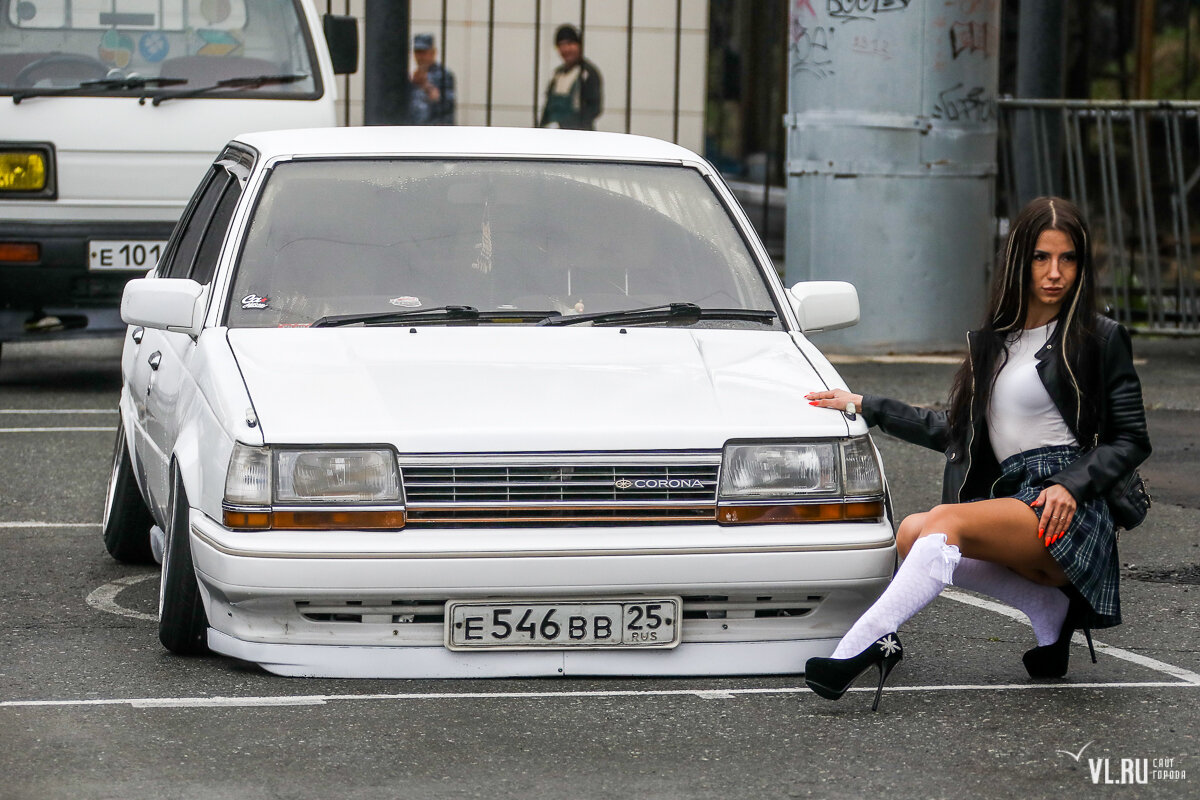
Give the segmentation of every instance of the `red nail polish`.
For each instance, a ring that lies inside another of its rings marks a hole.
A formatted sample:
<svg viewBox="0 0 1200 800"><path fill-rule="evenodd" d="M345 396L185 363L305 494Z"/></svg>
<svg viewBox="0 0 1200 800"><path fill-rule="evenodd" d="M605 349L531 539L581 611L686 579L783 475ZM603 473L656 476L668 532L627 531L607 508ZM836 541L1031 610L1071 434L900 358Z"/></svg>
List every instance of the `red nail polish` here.
<svg viewBox="0 0 1200 800"><path fill-rule="evenodd" d="M817 401L810 401L810 403L809 404L813 406L819 406L819 402Z"/></svg>
<svg viewBox="0 0 1200 800"><path fill-rule="evenodd" d="M1045 533L1045 529L1040 527L1039 532L1039 538L1043 538Z"/></svg>

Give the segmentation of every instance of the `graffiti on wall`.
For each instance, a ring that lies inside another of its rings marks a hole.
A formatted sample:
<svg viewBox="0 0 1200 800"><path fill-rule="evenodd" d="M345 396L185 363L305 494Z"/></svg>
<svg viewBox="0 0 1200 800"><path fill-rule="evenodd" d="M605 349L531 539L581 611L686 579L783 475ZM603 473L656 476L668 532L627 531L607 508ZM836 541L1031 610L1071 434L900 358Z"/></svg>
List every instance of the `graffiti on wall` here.
<svg viewBox="0 0 1200 800"><path fill-rule="evenodd" d="M874 20L876 15L887 12L904 11L909 5L911 0L826 0L828 12L830 16L843 22L858 20Z"/></svg>
<svg viewBox="0 0 1200 800"><path fill-rule="evenodd" d="M942 119L953 122L974 122L985 123L996 119L996 103L994 98L989 96L983 86L966 87L962 82L939 92L932 114L933 119Z"/></svg>

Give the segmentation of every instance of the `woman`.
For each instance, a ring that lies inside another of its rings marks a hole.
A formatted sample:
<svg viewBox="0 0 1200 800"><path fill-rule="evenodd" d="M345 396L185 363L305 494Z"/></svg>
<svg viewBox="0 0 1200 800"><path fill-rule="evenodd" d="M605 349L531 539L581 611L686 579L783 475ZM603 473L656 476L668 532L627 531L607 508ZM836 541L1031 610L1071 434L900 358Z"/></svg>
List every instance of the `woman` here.
<svg viewBox="0 0 1200 800"><path fill-rule="evenodd" d="M1096 313L1095 276L1087 227L1077 207L1062 198L1042 197L1025 206L1013 224L992 288L985 325L968 335L969 352L955 378L946 413L920 409L892 399L837 390L811 393L811 404L852 413L859 409L868 423L904 440L946 452L942 505L904 519L897 533L898 548L904 559L890 586L842 639L831 658L811 658L806 664L806 683L821 696L837 700L863 671L876 666L880 676L872 710L877 708L884 681L903 653L895 631L950 584L987 594L1023 611L1030 618L1038 644L1023 659L1031 678L1064 677L1072 633L1082 627L1091 648L1090 629L1120 624L1116 532L1104 494L1150 455L1140 384L1133 366L1129 335L1120 325Z"/></svg>

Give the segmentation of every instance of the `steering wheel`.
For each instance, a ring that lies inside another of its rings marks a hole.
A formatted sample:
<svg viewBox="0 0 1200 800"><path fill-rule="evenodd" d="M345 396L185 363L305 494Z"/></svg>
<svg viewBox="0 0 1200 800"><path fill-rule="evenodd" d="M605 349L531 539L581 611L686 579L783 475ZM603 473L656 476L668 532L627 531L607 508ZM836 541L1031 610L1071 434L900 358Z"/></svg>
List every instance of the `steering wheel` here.
<svg viewBox="0 0 1200 800"><path fill-rule="evenodd" d="M14 79L14 86L24 88L32 87L38 82L38 72L47 71L47 77L78 76L80 80L91 79L101 79L107 76L110 67L96 58L88 55L69 53L54 53L30 62L17 73Z"/></svg>

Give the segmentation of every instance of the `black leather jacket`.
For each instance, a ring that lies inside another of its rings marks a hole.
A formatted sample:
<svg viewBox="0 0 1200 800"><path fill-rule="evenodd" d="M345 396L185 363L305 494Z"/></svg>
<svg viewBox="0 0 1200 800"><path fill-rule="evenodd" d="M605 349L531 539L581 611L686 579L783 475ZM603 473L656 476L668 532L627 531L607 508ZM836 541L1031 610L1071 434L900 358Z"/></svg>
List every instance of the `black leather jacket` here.
<svg viewBox="0 0 1200 800"><path fill-rule="evenodd" d="M1076 399L1067 379L1059 374L1058 361L1051 357L1057 340L1053 337L1037 354L1038 371L1044 386L1084 451L1078 459L1049 480L1067 488L1078 503L1101 495L1144 461L1151 453L1140 383L1133 364L1130 336L1122 326L1106 317L1097 317L1097 333L1100 339L1101 384L1108 398L1102 407L1098 433L1087 442L1076 428ZM867 423L908 442L943 451L947 458L943 481L942 503L953 503L989 497L1000 470L989 441L987 424L982 415L973 415L966 438L952 438L946 412L915 407L890 398L864 394L862 413ZM976 353L977 331L967 335L973 364Z"/></svg>

